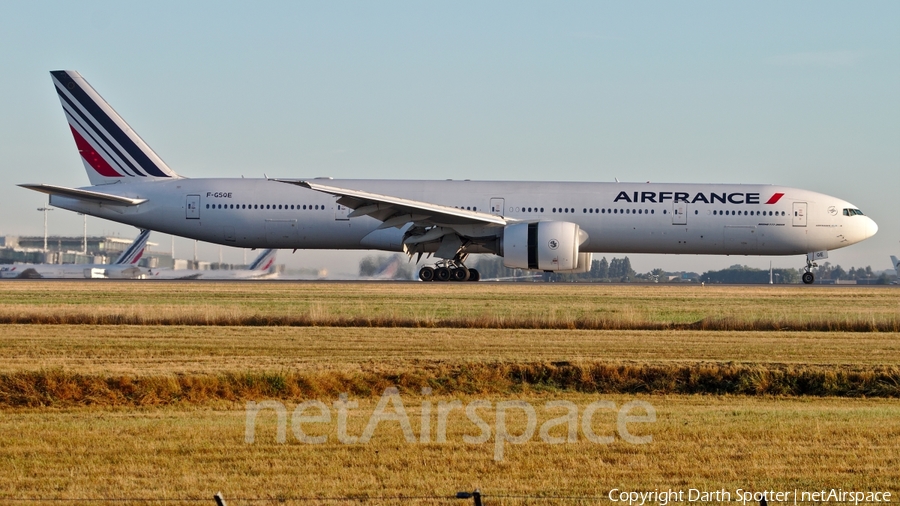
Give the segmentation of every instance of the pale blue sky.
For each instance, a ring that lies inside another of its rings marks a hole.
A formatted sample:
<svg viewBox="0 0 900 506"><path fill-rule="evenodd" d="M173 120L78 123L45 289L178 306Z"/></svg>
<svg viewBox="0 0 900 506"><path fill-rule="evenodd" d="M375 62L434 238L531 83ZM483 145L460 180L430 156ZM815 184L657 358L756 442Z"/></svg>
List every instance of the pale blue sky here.
<svg viewBox="0 0 900 506"><path fill-rule="evenodd" d="M900 183L900 2L831 3L827 2L568 2L377 3L373 2L162 2L84 2L0 2L0 65L6 76L0 83L0 134L6 184L0 188L0 234L40 234L42 196L14 186L19 182L40 182L79 186L88 184L50 81L49 69L78 69L176 172L192 177L301 176L562 180L778 183L831 194L854 202L880 225L876 238L831 254L832 263L888 269L890 254L900 254ZM769 257L633 257L637 271L654 268L705 270L740 263L767 268ZM355 272L357 256L284 252L278 260ZM51 213L50 233L80 234L82 218L62 210ZM134 235L132 228L89 218L89 232ZM800 267L800 257L774 258L775 266ZM178 256L190 256L191 242L178 241ZM202 249L208 259L216 258L217 246ZM168 236L156 235L151 239L168 247ZM239 260L243 255L235 249L225 259ZM343 270L332 259L350 262Z"/></svg>

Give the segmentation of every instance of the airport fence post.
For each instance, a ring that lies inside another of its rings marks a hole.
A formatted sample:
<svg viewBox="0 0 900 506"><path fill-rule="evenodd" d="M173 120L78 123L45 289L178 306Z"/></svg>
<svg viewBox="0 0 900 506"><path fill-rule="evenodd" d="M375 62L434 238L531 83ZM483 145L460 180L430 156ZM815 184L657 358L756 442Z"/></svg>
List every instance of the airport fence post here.
<svg viewBox="0 0 900 506"><path fill-rule="evenodd" d="M217 506L227 506L221 492L219 492L213 496L216 502Z"/></svg>
<svg viewBox="0 0 900 506"><path fill-rule="evenodd" d="M482 506L482 503L480 490L476 489L475 491L471 492L458 492L455 498L462 499L469 499L469 498L473 499L473 506Z"/></svg>

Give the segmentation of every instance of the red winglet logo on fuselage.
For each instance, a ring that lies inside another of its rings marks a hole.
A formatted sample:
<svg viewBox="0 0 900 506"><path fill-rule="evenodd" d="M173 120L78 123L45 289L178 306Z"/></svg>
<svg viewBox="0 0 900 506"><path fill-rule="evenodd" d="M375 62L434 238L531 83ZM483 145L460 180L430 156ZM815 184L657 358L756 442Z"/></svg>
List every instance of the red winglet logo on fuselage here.
<svg viewBox="0 0 900 506"><path fill-rule="evenodd" d="M776 193L764 204L774 204L778 202L784 195L784 193Z"/></svg>

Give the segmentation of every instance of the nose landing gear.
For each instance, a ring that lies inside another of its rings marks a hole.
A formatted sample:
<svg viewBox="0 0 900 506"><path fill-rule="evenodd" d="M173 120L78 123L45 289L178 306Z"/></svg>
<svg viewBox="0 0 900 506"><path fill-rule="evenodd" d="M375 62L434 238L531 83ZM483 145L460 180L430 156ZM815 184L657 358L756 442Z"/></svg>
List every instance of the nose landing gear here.
<svg viewBox="0 0 900 506"><path fill-rule="evenodd" d="M807 260L807 264L801 277L804 284L814 284L814 275L811 271L813 267L817 267L817 264L811 260L808 255Z"/></svg>

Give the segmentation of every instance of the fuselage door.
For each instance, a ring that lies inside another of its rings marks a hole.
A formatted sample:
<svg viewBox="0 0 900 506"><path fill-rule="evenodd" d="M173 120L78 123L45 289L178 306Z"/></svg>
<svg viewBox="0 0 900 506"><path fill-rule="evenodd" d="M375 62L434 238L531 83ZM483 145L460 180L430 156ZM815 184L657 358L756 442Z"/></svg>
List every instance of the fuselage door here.
<svg viewBox="0 0 900 506"><path fill-rule="evenodd" d="M501 216L501 218L504 214L504 207L505 203L503 198L490 198L490 213L494 215Z"/></svg>
<svg viewBox="0 0 900 506"><path fill-rule="evenodd" d="M200 195L187 195L186 198L186 207L185 205L187 219L200 219Z"/></svg>
<svg viewBox="0 0 900 506"><path fill-rule="evenodd" d="M687 213L687 203L683 202L673 202L672 218L673 220L672 225L686 225Z"/></svg>
<svg viewBox="0 0 900 506"><path fill-rule="evenodd" d="M793 202L793 214L792 223L794 227L807 227L807 202Z"/></svg>

